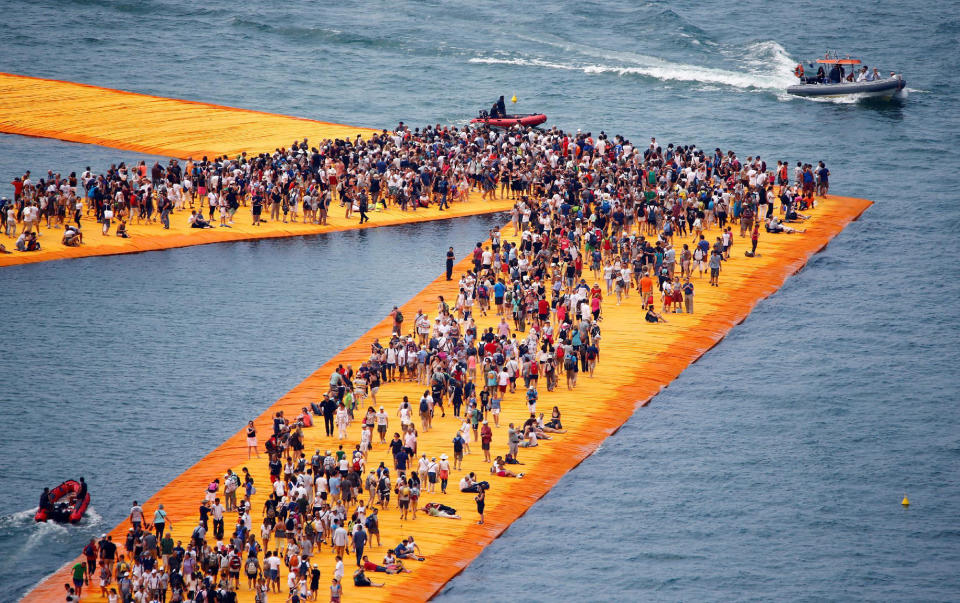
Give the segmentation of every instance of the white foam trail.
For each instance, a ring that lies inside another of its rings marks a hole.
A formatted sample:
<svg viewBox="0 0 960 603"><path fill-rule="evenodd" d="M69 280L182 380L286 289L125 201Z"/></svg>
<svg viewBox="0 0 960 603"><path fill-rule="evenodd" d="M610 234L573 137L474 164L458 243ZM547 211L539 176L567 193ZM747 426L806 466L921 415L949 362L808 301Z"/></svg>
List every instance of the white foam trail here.
<svg viewBox="0 0 960 603"><path fill-rule="evenodd" d="M29 536L23 548L25 550L30 550L39 546L43 545L45 541L51 538L55 538L66 534L68 530L67 525L59 523L52 521L41 522L35 523L36 527Z"/></svg>
<svg viewBox="0 0 960 603"><path fill-rule="evenodd" d="M86 510L83 517L77 524L81 526L95 526L102 523L103 518L91 504Z"/></svg>
<svg viewBox="0 0 960 603"><path fill-rule="evenodd" d="M15 512L11 514L0 516L0 530L4 530L27 527L34 522L34 517L38 508L33 507L24 510Z"/></svg>
<svg viewBox="0 0 960 603"><path fill-rule="evenodd" d="M782 77L775 73L766 74L742 73L728 70L680 64L663 61L658 65L642 66L616 66L601 64L581 65L553 62L540 59L476 57L468 61L472 63L495 64L540 67L572 71L581 71L587 74L639 75L669 81L697 82L730 86L745 89L783 89L792 82L791 76Z"/></svg>
<svg viewBox="0 0 960 603"><path fill-rule="evenodd" d="M796 82L792 73L796 63L778 42L771 40L752 43L745 47L721 52L746 66L745 71L706 67L669 61L658 57L630 52L609 50L559 39L520 36L527 40L602 60L600 64L584 65L551 62L540 59L518 59L484 58L470 62L479 62L536 66L569 70L581 70L587 73L614 73L621 75L635 74L668 81L682 81L724 85L745 89L759 89L782 90ZM608 61L620 62L624 65L608 65Z"/></svg>

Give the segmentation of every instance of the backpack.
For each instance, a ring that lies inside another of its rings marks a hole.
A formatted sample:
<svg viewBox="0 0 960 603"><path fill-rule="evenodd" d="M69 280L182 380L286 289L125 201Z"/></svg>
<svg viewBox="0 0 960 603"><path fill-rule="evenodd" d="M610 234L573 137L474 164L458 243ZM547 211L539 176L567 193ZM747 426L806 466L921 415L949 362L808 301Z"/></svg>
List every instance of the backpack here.
<svg viewBox="0 0 960 603"><path fill-rule="evenodd" d="M398 310L395 315L395 322L398 323L402 323L404 319L402 312Z"/></svg>
<svg viewBox="0 0 960 603"><path fill-rule="evenodd" d="M255 575L257 572L257 565L255 559L249 558L246 564L246 573L249 575Z"/></svg>

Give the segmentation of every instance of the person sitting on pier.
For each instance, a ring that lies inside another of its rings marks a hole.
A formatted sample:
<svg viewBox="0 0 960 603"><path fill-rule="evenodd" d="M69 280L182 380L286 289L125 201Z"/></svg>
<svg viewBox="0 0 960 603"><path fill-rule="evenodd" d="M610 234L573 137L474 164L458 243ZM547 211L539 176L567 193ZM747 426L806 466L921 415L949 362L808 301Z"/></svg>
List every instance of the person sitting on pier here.
<svg viewBox="0 0 960 603"><path fill-rule="evenodd" d="M413 542L412 538L404 538L401 543L395 547L394 552L397 558L402 559L414 559L418 561L425 561L425 557L419 554L419 547Z"/></svg>
<svg viewBox="0 0 960 603"><path fill-rule="evenodd" d="M802 214L798 212L794 204L789 204L786 209L785 213L784 222L792 223L810 219L811 216Z"/></svg>
<svg viewBox="0 0 960 603"><path fill-rule="evenodd" d="M78 246L82 244L83 238L82 234L77 226L69 225L65 227L62 239L62 244L66 246Z"/></svg>
<svg viewBox="0 0 960 603"><path fill-rule="evenodd" d="M195 210L191 210L191 215L188 219L188 224L189 222L191 228L202 229L215 228L203 218L202 214L197 213Z"/></svg>
<svg viewBox="0 0 960 603"><path fill-rule="evenodd" d="M651 323L667 323L666 319L660 314L655 312L653 304L648 306L647 311L645 317L646 322Z"/></svg>

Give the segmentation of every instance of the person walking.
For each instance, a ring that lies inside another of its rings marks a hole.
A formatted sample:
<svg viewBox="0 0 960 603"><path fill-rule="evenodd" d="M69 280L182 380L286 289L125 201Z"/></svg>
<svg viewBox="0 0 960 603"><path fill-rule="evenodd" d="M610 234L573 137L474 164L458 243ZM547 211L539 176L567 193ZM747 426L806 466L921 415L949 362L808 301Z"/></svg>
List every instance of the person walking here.
<svg viewBox="0 0 960 603"><path fill-rule="evenodd" d="M324 394L324 397L320 405L324 420L324 425L327 438L334 435L334 419L338 404L326 394Z"/></svg>
<svg viewBox="0 0 960 603"><path fill-rule="evenodd" d="M154 527L158 541L163 539L165 529L168 523L170 523L170 527L172 528L172 522L169 522L169 518L165 510L163 504L159 504L154 516Z"/></svg>
<svg viewBox="0 0 960 603"><path fill-rule="evenodd" d="M368 198L365 192L362 189L358 197L358 208L360 215L360 219L359 224L363 224L371 220L367 214L368 208Z"/></svg>
<svg viewBox="0 0 960 603"><path fill-rule="evenodd" d="M477 511L480 517L478 524L484 524L485 493L485 489L481 486L478 491L475 499L477 507Z"/></svg>
<svg viewBox="0 0 960 603"><path fill-rule="evenodd" d="M364 552L365 545L368 539L368 536L362 525L359 522L355 525L352 537L357 566L361 566L361 562Z"/></svg>
<svg viewBox="0 0 960 603"><path fill-rule="evenodd" d="M455 259L454 248L450 247L446 254L446 280L448 281L452 280L453 268Z"/></svg>
<svg viewBox="0 0 960 603"><path fill-rule="evenodd" d="M481 444L485 462L491 462L490 446L491 444L493 433L486 419L484 419L480 434Z"/></svg>

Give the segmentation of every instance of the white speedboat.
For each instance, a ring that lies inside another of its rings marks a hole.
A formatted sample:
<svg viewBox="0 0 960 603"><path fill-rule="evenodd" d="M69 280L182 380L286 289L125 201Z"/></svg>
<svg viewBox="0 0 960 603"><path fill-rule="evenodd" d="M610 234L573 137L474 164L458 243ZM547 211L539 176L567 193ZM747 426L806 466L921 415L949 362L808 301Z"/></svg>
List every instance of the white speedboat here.
<svg viewBox="0 0 960 603"><path fill-rule="evenodd" d="M889 76L881 76L877 67L871 71L858 58L840 58L835 54L827 53L825 57L808 64L808 69L799 63L794 72L800 83L787 87L787 92L796 96L826 98L890 98L905 88L906 81L901 74L890 72Z"/></svg>

